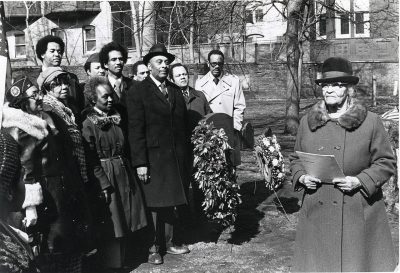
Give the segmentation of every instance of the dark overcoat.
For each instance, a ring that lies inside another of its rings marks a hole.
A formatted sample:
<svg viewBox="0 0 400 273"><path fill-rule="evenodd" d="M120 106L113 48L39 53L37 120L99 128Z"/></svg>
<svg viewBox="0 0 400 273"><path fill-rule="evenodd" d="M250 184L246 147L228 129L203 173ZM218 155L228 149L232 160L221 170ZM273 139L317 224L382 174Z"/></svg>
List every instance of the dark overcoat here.
<svg viewBox="0 0 400 273"><path fill-rule="evenodd" d="M330 271L393 271L396 265L394 249L382 196L381 186L388 180L395 170L395 160L383 124L377 115L369 111L363 106L355 102L350 107L348 111L336 120L331 120L327 113L325 103L322 101L313 106L309 113L301 119L294 150L319 154L333 154L341 167L346 176L356 176L362 183L361 189L351 193L344 193L331 184L323 184L315 190L305 190L298 181L301 175L306 173L296 153L291 155L291 168L295 190L304 190L303 200L297 229L293 267L293 271L309 271L313 272Z"/></svg>
<svg viewBox="0 0 400 273"><path fill-rule="evenodd" d="M141 191L132 171L130 164L126 156L127 152L125 142L125 137L122 130L119 125L112 122L103 122L98 113L93 110L88 113L87 117L83 124L82 135L88 144L88 148L87 152L90 174L94 174L92 178L95 183L98 183L102 190L108 189L112 186L111 202L109 208L114 229L113 230L115 238L127 236L131 230L133 232L147 225L145 210Z"/></svg>
<svg viewBox="0 0 400 273"><path fill-rule="evenodd" d="M188 125L189 135L191 135L193 130L197 125L200 120L206 115L212 112L212 111L206 98L203 92L195 90L194 88L190 87L189 88L189 94L188 98L185 98L185 100L188 112Z"/></svg>
<svg viewBox="0 0 400 273"><path fill-rule="evenodd" d="M187 203L182 182L187 180L187 170L185 170L185 161L187 158L187 150L190 139L187 135L187 111L184 98L179 88L171 82L166 81L168 93L168 101L151 78L147 77L145 80L139 83L129 90L127 94L127 107L129 123L129 140L131 148L131 158L133 167L147 166L149 171L150 178L147 184L143 186L147 206L152 207L164 207L180 205Z"/></svg>

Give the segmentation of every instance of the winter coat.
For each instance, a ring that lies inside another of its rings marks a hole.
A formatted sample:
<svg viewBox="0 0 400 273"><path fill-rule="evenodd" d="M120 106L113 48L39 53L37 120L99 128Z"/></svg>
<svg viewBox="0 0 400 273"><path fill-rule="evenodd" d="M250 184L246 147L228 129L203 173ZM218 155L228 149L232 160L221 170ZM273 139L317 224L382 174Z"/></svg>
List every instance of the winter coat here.
<svg viewBox="0 0 400 273"><path fill-rule="evenodd" d="M166 85L168 92L168 101L162 93L151 77L147 78L130 89L127 94L127 107L129 122L129 141L131 148L131 157L133 167L147 166L149 171L150 179L143 187L145 195L145 199L147 207L166 207L179 205L187 203L182 182L187 181L187 170L185 170L185 160L187 160L187 151L190 138L187 134L187 111L184 98L179 88L171 82L166 81Z"/></svg>
<svg viewBox="0 0 400 273"><path fill-rule="evenodd" d="M293 267L293 271L393 271L396 265L394 249L382 196L381 186L393 175L395 168L395 160L383 124L377 115L369 111L363 106L355 101L345 113L336 120L331 120L327 113L325 102L321 101L312 107L309 113L301 119L294 150L319 154L333 154L346 176L356 176L362 184L362 188L351 193L344 193L331 184L323 184L315 190L306 189L298 181L301 175L306 174L297 155L293 153L290 158L294 186L296 190L304 190L303 200L297 229Z"/></svg>
<svg viewBox="0 0 400 273"><path fill-rule="evenodd" d="M4 116L3 125L17 141L20 147L20 153L23 180L27 189L23 208L30 206L36 206L38 221L31 231L41 233L43 237L41 249L43 253L79 253L89 244L87 235L90 227L90 217L83 183L79 171L78 165L71 152L71 141L68 137L67 128L62 126L62 121L54 115L53 117L46 113L42 113L42 119L36 116L30 115L18 109L4 108ZM40 183L40 192L35 187L34 191L30 191L28 185L34 183ZM42 202L37 202L37 196L42 193ZM12 115L6 113L11 110Z"/></svg>
<svg viewBox="0 0 400 273"><path fill-rule="evenodd" d="M113 224L114 236L118 238L128 235L129 231L135 231L147 225L144 203L139 186L136 179L133 174L130 163L126 158L125 138L120 127L120 120L117 124L109 120L105 119L98 113L92 109L83 124L82 134L89 147L88 153L88 164L97 184L99 184L102 190L111 189L111 202L109 205L109 210ZM119 114L114 112L112 116L119 117Z"/></svg>
<svg viewBox="0 0 400 273"><path fill-rule="evenodd" d="M200 120L206 115L212 112L212 111L206 98L204 94L200 91L195 90L191 87L189 87L189 94L188 98L185 97L186 106L188 111L188 124L189 124L188 128L189 132L188 135L192 134L193 130L197 125Z"/></svg>

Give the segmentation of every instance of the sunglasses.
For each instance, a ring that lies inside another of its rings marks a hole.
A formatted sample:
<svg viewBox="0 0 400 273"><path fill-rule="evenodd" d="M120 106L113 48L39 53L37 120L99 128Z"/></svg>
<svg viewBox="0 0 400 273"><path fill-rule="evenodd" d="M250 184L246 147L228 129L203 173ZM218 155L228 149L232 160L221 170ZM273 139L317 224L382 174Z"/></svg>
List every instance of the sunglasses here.
<svg viewBox="0 0 400 273"><path fill-rule="evenodd" d="M220 68L221 67L225 64L222 62L212 62L209 64L213 67L217 66L217 64Z"/></svg>
<svg viewBox="0 0 400 273"><path fill-rule="evenodd" d="M341 88L346 87L350 84L338 82L333 82L335 83L322 83L319 85L323 88L330 87L337 87Z"/></svg>

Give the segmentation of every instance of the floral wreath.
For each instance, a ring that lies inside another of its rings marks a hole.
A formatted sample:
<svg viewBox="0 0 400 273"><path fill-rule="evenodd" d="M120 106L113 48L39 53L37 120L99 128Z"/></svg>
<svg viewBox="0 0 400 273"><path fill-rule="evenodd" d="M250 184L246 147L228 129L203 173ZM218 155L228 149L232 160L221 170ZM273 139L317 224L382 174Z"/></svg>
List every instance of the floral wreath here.
<svg viewBox="0 0 400 273"><path fill-rule="evenodd" d="M236 181L236 176L232 165L227 162L227 158L231 150L232 150L228 143L228 138L223 129L216 129L212 123L208 124L202 120L194 130L191 141L194 146L193 152L194 154L194 169L195 167L194 179L198 187L204 194L204 200L202 204L203 210L207 218L215 220L224 226L228 226L235 222L237 214L237 207L241 202L239 191L239 186Z"/></svg>
<svg viewBox="0 0 400 273"><path fill-rule="evenodd" d="M256 139L255 148L255 153L261 172L264 176L266 184L266 187L270 190L274 190L278 188L282 185L285 180L285 170L284 159L280 151L281 149L280 145L278 144L276 136L269 132L270 136L266 136L269 134L267 133L260 136Z"/></svg>

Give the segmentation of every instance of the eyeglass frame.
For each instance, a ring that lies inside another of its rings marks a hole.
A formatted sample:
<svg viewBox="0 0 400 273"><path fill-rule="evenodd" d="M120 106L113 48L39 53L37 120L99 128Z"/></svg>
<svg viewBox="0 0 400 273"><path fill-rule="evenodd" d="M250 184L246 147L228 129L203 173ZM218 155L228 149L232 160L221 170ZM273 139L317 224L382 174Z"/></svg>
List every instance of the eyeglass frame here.
<svg viewBox="0 0 400 273"><path fill-rule="evenodd" d="M211 67L216 67L218 65L220 67L224 66L224 62L207 62L209 63Z"/></svg>

